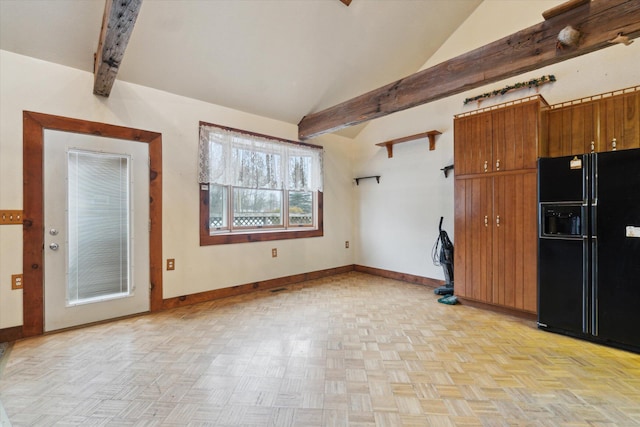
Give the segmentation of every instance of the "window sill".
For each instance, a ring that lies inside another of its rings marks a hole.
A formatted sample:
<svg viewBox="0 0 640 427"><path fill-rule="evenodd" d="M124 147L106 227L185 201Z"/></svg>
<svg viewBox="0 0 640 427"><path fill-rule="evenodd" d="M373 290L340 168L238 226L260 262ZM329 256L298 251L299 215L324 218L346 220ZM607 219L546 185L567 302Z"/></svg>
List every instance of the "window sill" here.
<svg viewBox="0 0 640 427"><path fill-rule="evenodd" d="M323 236L323 231L321 227L320 228L311 230L309 229L297 231L264 231L241 233L234 233L210 235L200 235L200 246L228 244L268 241L303 238L318 237Z"/></svg>

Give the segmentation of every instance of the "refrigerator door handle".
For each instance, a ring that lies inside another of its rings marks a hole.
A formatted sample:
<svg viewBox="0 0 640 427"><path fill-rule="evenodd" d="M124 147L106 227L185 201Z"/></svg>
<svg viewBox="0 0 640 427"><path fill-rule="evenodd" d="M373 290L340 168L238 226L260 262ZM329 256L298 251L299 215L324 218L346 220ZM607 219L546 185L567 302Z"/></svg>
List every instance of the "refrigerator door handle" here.
<svg viewBox="0 0 640 427"><path fill-rule="evenodd" d="M598 286L598 260L597 241L597 237L593 236L591 240L591 334L596 337L599 335L598 326Z"/></svg>
<svg viewBox="0 0 640 427"><path fill-rule="evenodd" d="M590 240L588 236L583 236L582 245L582 297L582 332L586 334L590 333L590 317L589 294L591 284L589 278L589 252Z"/></svg>

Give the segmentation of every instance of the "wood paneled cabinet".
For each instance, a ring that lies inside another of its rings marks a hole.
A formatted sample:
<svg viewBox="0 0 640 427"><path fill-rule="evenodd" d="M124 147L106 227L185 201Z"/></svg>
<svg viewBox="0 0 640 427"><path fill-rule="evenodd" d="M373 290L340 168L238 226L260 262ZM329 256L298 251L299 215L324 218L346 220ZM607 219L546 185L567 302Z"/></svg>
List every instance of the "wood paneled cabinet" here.
<svg viewBox="0 0 640 427"><path fill-rule="evenodd" d="M594 152L640 148L640 87L630 89L619 94L607 94L552 106L546 111L547 131L539 153L544 157L556 157Z"/></svg>
<svg viewBox="0 0 640 427"><path fill-rule="evenodd" d="M456 175L510 171L535 168L538 154L538 133L540 126L540 112L543 99L536 97L532 100L500 108L470 113L456 117L454 124L454 135L455 141L454 150Z"/></svg>
<svg viewBox="0 0 640 427"><path fill-rule="evenodd" d="M541 109L547 105L541 97L534 97L522 101L456 116L454 123L455 193L454 290L460 297L532 313L537 312L537 171L538 143L542 121Z"/></svg>
<svg viewBox="0 0 640 427"><path fill-rule="evenodd" d="M536 171L532 170L524 173L497 174L492 177L457 178L455 185L455 236L454 267L455 291L457 295L478 301L507 307L533 313L537 311L537 234Z"/></svg>

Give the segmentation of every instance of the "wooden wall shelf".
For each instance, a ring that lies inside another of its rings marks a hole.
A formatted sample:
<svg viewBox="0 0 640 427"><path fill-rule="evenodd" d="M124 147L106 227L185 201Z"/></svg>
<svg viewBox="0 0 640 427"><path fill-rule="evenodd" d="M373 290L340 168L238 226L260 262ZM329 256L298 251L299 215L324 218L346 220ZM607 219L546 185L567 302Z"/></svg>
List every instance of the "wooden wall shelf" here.
<svg viewBox="0 0 640 427"><path fill-rule="evenodd" d="M397 144L411 141L422 138L427 137L429 138L429 150L435 150L435 136L442 133L436 130L429 131L413 135L401 138L399 138L376 144L378 146L386 147L388 156L388 158L393 158L393 145Z"/></svg>

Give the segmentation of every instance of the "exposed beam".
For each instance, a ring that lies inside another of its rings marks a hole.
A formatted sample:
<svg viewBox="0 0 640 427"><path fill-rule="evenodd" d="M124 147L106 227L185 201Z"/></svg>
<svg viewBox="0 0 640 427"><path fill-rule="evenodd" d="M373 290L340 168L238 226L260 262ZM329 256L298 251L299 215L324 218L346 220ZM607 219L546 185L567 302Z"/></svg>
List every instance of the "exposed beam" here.
<svg viewBox="0 0 640 427"><path fill-rule="evenodd" d="M613 45L609 41L621 33L630 38L640 37L640 0L594 0L494 42L327 109L307 115L299 123L299 139L304 140L440 99L601 49ZM582 35L576 47L557 48L557 35L568 24L581 31Z"/></svg>
<svg viewBox="0 0 640 427"><path fill-rule="evenodd" d="M94 60L94 94L108 97L114 83L141 6L143 0L106 0L101 31L98 46Z"/></svg>
<svg viewBox="0 0 640 427"><path fill-rule="evenodd" d="M547 10L542 13L543 18L546 20L558 15L565 13L570 10L574 8L585 4L590 2L592 0L569 0L553 8Z"/></svg>

